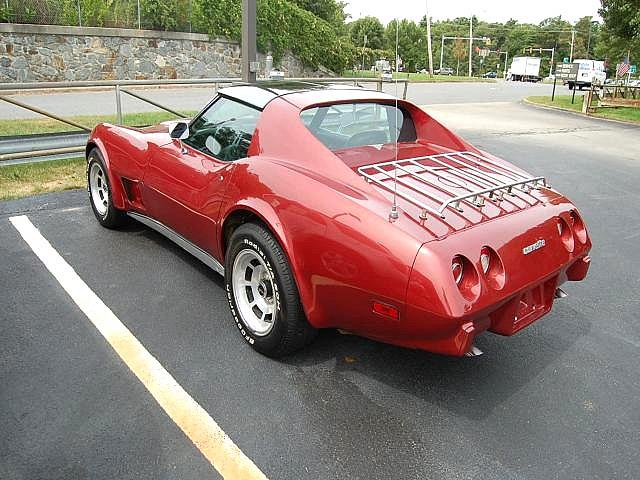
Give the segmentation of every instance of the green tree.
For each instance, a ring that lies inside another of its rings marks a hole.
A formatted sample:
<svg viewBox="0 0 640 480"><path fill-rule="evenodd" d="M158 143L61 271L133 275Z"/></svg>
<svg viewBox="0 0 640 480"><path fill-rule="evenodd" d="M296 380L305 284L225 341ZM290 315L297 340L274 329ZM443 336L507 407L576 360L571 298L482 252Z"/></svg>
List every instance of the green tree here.
<svg viewBox="0 0 640 480"><path fill-rule="evenodd" d="M364 35L367 35L367 47L374 49L383 49L385 28L377 17L367 16L356 20L348 24L349 34L351 40L355 46L361 47L363 44Z"/></svg>
<svg viewBox="0 0 640 480"><path fill-rule="evenodd" d="M327 22L308 11L287 0L257 0L257 40L259 51L271 51L276 62L289 50L306 65L313 67L322 65L338 73L344 69L354 56L354 47L348 40L340 36ZM212 37L220 36L239 40L241 35L241 21L242 15L240 2L233 0L193 0L195 24L198 30L208 32Z"/></svg>
<svg viewBox="0 0 640 480"><path fill-rule="evenodd" d="M601 0L602 6L599 12L602 17L609 32L623 39L636 42L640 39L640 0Z"/></svg>
<svg viewBox="0 0 640 480"><path fill-rule="evenodd" d="M426 32L421 29L415 22L409 20L403 19L399 23L394 20L389 23L385 31L384 42L385 49L391 52L395 52L396 46L396 26L398 29L398 55L402 60L405 71L415 71L425 66L427 61L426 38Z"/></svg>
<svg viewBox="0 0 640 480"><path fill-rule="evenodd" d="M340 1L332 0L293 0L291 1L299 6L299 7L312 13L316 16L324 20L338 31L343 33L345 24L345 20L347 16L344 12L345 3Z"/></svg>
<svg viewBox="0 0 640 480"><path fill-rule="evenodd" d="M467 48L466 43L461 39L456 39L454 42L453 51L453 55L457 62L456 67L456 75L459 75L459 69L461 60L466 57L467 53Z"/></svg>
<svg viewBox="0 0 640 480"><path fill-rule="evenodd" d="M602 8L598 11L604 20L604 24L600 31L595 48L596 55L607 60L609 65L608 74L614 76L616 64L628 57L632 63L640 63L640 0L602 0Z"/></svg>
<svg viewBox="0 0 640 480"><path fill-rule="evenodd" d="M175 31L180 26L186 25L189 12L188 10L189 6L187 1L181 0L141 0L140 4L141 14L141 21L143 28L158 30Z"/></svg>

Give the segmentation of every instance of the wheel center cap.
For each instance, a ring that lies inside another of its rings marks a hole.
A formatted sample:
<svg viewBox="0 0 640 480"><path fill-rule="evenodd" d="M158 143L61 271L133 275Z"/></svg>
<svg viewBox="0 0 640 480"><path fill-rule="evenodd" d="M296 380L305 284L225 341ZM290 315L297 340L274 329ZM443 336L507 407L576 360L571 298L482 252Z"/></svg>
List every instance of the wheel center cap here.
<svg viewBox="0 0 640 480"><path fill-rule="evenodd" d="M257 290L259 295L262 297L264 297L265 296L267 292L267 288L264 282L261 282L258 286Z"/></svg>

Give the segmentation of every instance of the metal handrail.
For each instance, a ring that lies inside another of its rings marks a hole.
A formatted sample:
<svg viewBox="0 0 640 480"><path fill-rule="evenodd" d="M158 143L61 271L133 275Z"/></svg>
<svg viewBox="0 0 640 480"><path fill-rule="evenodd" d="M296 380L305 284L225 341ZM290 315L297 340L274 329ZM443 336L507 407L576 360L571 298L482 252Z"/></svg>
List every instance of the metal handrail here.
<svg viewBox="0 0 640 480"><path fill-rule="evenodd" d="M0 95L0 100L5 101L12 104L17 106L34 112L54 119L72 126L85 131L90 132L91 128L80 124L75 122L56 115L39 108L25 104L9 97Z"/></svg>
<svg viewBox="0 0 640 480"><path fill-rule="evenodd" d="M116 122L120 124L123 122L121 92L136 98L175 115L180 118L184 118L184 114L127 89L121 87L174 85L214 85L216 92L220 84L226 84L241 83L241 77L213 77L212 78L190 79L134 80L107 80L89 81L55 82L0 83L0 92L40 90L67 90L96 87L113 88L115 93L116 113ZM285 81L301 81L309 83L352 83L356 85L363 83L376 83L378 91L382 91L383 80L379 78L355 77L291 77ZM4 101L72 126L87 132L92 131L91 127L83 125L40 108L23 103L5 95L0 95L0 101ZM35 150L24 152L9 153L0 155L0 161L16 158L23 158L79 151L79 147L66 147L62 149ZM398 83L404 83L403 99L406 99L408 79L398 79ZM259 79L259 84L269 79Z"/></svg>
<svg viewBox="0 0 640 480"><path fill-rule="evenodd" d="M180 85L203 85L221 83L242 83L241 77L213 77L211 78L189 79L169 79L147 80L108 80L86 81L50 82L0 83L0 90L22 90L45 89L67 89L92 87L141 86ZM377 77L370 78L368 77L292 77L284 79L287 81L300 81L316 83L350 83L354 82L367 83L378 83L382 80ZM398 79L398 83L409 83L408 79ZM270 79L258 79L258 83L268 81Z"/></svg>
<svg viewBox="0 0 640 480"><path fill-rule="evenodd" d="M358 173L367 181L375 184L422 209L420 219L427 219L427 212L444 219L447 208L458 214L464 212L460 204L465 201L475 207L483 207L486 199L494 201L501 210L506 211L500 205L507 195L513 196L517 193L530 197L531 200L518 196L528 206L540 201L530 194L531 190L549 186L543 176L530 177L521 173L516 170L473 152L465 151L410 158L366 165L358 168ZM478 189L462 184L455 183L457 188L466 190L466 193L458 194L452 189L431 181L420 174L428 171L436 175L443 172L459 179L466 178L467 181L476 185L491 185ZM397 189L396 184L400 184L430 200L436 202L437 207L429 206L414 195ZM422 162L429 161L439 166L430 169ZM449 195L446 199L429 191L434 190ZM422 168L422 172L414 172L409 169L411 165ZM407 182L404 177L409 176L415 183ZM388 180L384 181L379 178L379 174L383 174ZM442 159L448 160L453 163L448 163ZM383 167L394 167L387 170ZM512 200L507 201L515 206Z"/></svg>

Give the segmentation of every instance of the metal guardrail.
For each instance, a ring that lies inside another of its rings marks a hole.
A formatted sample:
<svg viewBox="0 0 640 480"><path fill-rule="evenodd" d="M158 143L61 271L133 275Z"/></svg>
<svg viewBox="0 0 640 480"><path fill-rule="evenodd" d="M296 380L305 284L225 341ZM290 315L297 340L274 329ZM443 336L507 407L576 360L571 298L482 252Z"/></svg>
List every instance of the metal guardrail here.
<svg viewBox="0 0 640 480"><path fill-rule="evenodd" d="M136 80L102 81L47 82L11 83L0 83L0 92L12 91L53 90L70 90L94 87L113 88L115 93L116 121L119 125L123 122L121 94L124 93L168 112L180 118L185 117L182 113L122 87L143 86L161 86L170 85L177 86L214 85L216 92L220 85L237 83L242 80L238 77L213 77L215 78L192 79ZM335 78L331 77L310 78L306 77L286 78L286 81L301 81L311 83L352 83L356 85L363 83L375 83L378 91L382 91L384 83L394 84L396 80L384 80L380 78L346 77ZM0 154L0 163L4 160L11 160L83 152L84 146L32 150ZM6 95L0 95L0 100L53 119L90 133L92 128L37 107L29 105ZM396 82L404 84L403 99L406 99L409 80L399 78ZM260 79L258 83L265 81Z"/></svg>

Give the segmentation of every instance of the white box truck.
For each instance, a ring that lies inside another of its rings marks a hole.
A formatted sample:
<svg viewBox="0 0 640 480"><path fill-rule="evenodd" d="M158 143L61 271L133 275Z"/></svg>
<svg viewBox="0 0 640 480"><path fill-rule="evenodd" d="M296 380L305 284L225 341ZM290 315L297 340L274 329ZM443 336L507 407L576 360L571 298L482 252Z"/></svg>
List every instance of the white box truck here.
<svg viewBox="0 0 640 480"><path fill-rule="evenodd" d="M592 83L604 84L606 78L606 74L604 61L600 61L587 59L576 59L573 63L579 64L577 78L575 82L571 81L566 82L571 90L572 89L577 86L581 91L583 87L591 88Z"/></svg>
<svg viewBox="0 0 640 480"><path fill-rule="evenodd" d="M507 73L506 80L532 82L537 82L541 80L541 78L539 74L541 58L537 57L513 57L511 65Z"/></svg>

